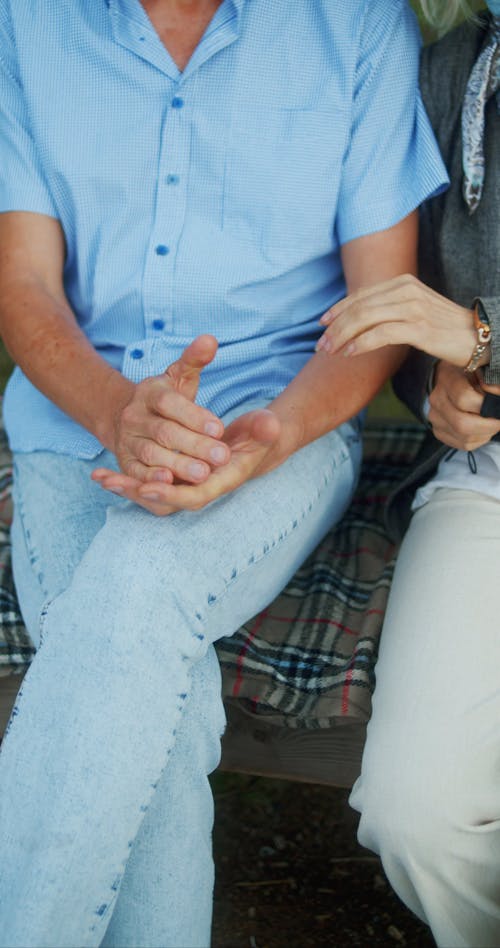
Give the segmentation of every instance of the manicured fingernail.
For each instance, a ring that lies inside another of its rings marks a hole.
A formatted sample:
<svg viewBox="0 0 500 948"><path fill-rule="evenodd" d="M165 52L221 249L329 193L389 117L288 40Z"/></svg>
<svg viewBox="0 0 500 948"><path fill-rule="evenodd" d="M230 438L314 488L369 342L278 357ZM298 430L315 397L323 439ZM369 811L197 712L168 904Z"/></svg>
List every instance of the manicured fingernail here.
<svg viewBox="0 0 500 948"><path fill-rule="evenodd" d="M140 493L141 498L154 501L158 501L161 500L161 496L158 493L146 491L144 491Z"/></svg>
<svg viewBox="0 0 500 948"><path fill-rule="evenodd" d="M111 487L111 486L104 488L114 493L119 495L123 495L124 491L123 488L117 486L115 487ZM103 486L105 487L105 485L101 485Z"/></svg>
<svg viewBox="0 0 500 948"><path fill-rule="evenodd" d="M344 348L343 353L343 355L347 357L353 354L354 353L356 348L354 343L350 343Z"/></svg>
<svg viewBox="0 0 500 948"><path fill-rule="evenodd" d="M221 425L214 421L210 421L205 424L204 430L206 434L212 437L216 437L220 435L221 429Z"/></svg>
<svg viewBox="0 0 500 948"><path fill-rule="evenodd" d="M210 459L216 463L223 463L226 459L226 449L221 446L217 446L212 448L210 452Z"/></svg>
<svg viewBox="0 0 500 948"><path fill-rule="evenodd" d="M188 472L190 476L196 479L201 478L206 474L206 470L205 466L201 463L197 462L191 462L188 467Z"/></svg>

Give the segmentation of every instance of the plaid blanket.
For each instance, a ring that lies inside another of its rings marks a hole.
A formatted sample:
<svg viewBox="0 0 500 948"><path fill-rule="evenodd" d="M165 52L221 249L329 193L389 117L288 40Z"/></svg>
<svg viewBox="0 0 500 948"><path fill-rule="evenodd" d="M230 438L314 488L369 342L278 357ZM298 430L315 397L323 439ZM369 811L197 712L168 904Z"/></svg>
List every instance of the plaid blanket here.
<svg viewBox="0 0 500 948"><path fill-rule="evenodd" d="M291 580L279 597L263 612L246 623L234 636L219 641L217 649L223 672L224 698L237 702L248 711L282 725L312 729L345 723L366 722L370 713L378 642L394 565L396 551L385 530L383 512L388 493L406 473L422 441L422 428L415 423L369 423L365 433L364 460L359 485L351 506L338 526L330 532ZM0 428L0 675L24 671L34 651L20 614L12 578L9 538L11 463L5 436Z"/></svg>

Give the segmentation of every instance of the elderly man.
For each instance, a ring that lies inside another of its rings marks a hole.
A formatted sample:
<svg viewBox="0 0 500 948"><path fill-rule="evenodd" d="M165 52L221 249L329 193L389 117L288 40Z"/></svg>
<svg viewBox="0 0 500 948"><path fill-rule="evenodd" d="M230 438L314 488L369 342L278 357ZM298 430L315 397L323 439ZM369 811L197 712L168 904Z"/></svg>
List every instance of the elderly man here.
<svg viewBox="0 0 500 948"><path fill-rule="evenodd" d="M0 946L195 946L209 943L213 870L210 851L212 804L206 774L216 766L223 718L214 643L270 602L349 503L360 460L360 410L398 364L402 353L393 347L353 363L314 352L320 314L346 292L415 268L415 207L447 180L417 92L418 31L404 0L116 0L1 0L0 328L17 366L5 396L5 419L15 457L14 570L23 615L39 651L25 680L2 751L0 771Z"/></svg>

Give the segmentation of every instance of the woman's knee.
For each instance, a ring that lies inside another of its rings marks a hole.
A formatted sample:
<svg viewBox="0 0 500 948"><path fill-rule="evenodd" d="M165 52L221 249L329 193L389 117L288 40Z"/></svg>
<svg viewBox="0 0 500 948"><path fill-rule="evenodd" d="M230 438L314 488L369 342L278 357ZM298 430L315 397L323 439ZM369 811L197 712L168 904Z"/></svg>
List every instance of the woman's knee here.
<svg viewBox="0 0 500 948"><path fill-rule="evenodd" d="M362 774L352 794L352 804L361 814L358 834L361 844L377 852L382 858L390 876L391 866L406 867L411 876L414 866L442 879L454 879L458 857L464 866L469 865L472 886L479 866L488 862L494 835L500 844L500 821L495 817L500 808L484 810L484 820L480 819L473 762L464 758L457 761L452 753L425 755L417 752L405 754L404 759L393 757L390 764L373 755L364 764ZM489 776L483 771L485 783Z"/></svg>

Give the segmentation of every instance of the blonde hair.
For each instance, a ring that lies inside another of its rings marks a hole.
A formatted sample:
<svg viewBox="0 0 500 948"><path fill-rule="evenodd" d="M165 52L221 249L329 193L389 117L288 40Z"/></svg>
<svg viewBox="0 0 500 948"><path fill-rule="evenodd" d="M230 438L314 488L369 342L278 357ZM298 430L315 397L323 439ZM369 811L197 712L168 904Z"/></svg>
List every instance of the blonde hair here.
<svg viewBox="0 0 500 948"><path fill-rule="evenodd" d="M424 15L432 26L436 28L439 32L443 32L453 26L459 17L464 17L471 16L473 12L471 5L467 0L420 0L420 5Z"/></svg>

